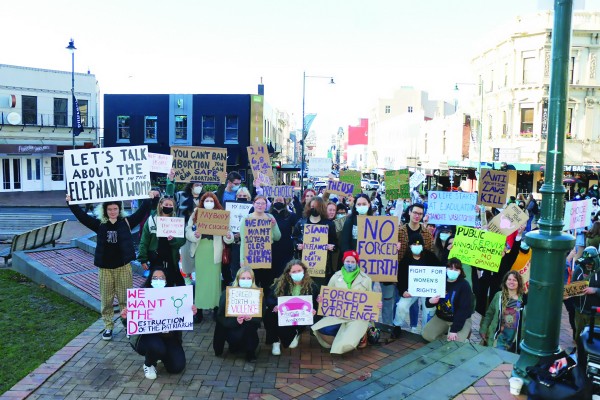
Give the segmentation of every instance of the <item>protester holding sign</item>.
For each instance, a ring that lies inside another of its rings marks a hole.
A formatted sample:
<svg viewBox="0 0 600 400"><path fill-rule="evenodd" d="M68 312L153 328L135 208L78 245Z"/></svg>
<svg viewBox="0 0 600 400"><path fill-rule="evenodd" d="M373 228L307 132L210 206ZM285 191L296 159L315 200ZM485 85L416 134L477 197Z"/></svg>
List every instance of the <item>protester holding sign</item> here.
<svg viewBox="0 0 600 400"><path fill-rule="evenodd" d="M224 205L228 201L236 201L236 192L240 189L242 177L238 172L232 171L227 176L227 180L225 184L220 184L216 192L217 197L220 203Z"/></svg>
<svg viewBox="0 0 600 400"><path fill-rule="evenodd" d="M261 322L261 318L248 316L226 317L226 290L221 293L213 340L213 348L216 356L221 356L224 349L225 342L229 343L229 353L245 352L247 362L254 362L256 359L256 352L259 342L258 334L257 332ZM252 269L248 267L242 267L238 271L234 280L231 285L233 287L257 289L254 273Z"/></svg>
<svg viewBox="0 0 600 400"><path fill-rule="evenodd" d="M293 258L293 244L292 235L293 229L298 220L299 216L289 211L283 197L279 196L274 198L274 200L269 211L274 216L281 234L280 240L273 243L271 248L272 252L272 267L274 280L279 278L288 262Z"/></svg>
<svg viewBox="0 0 600 400"><path fill-rule="evenodd" d="M224 243L230 244L234 240L232 234L228 233L226 236L208 235L201 234L197 229L197 220L200 210L206 209L210 210L214 209L219 210L223 209L217 198L213 193L209 192L204 194L200 199L199 204L194 211L188 222L185 233L187 240L191 242L189 255L194 258L195 266L195 305L201 310L208 310L212 309L214 311L213 318L215 318L221 290L221 266Z"/></svg>
<svg viewBox="0 0 600 400"><path fill-rule="evenodd" d="M373 215L373 210L371 207L371 202L367 194L359 194L355 197L355 201L350 215L347 217L342 230L340 242L340 252L344 253L345 251L356 250L358 237L358 228L357 215Z"/></svg>
<svg viewBox="0 0 600 400"><path fill-rule="evenodd" d="M101 313L105 328L102 335L102 340L111 340L114 325L113 318L113 301L116 294L121 311L126 306L126 290L133 286L132 268L130 262L136 259L135 250L131 230L140 223L145 214L149 212L151 201L147 198L132 216L126 217L122 201L110 201L102 203L96 208L96 218L88 215L77 205L68 205L77 219L85 226L97 234L97 240L94 258L94 265L98 267L99 284L101 301ZM152 199L160 194L155 191L149 191ZM66 202L71 201L70 195L66 195Z"/></svg>
<svg viewBox="0 0 600 400"><path fill-rule="evenodd" d="M134 335L129 335L129 341L131 346L137 353L145 357L145 361L143 366L144 374L147 379L156 379L157 375L156 367L159 360L162 362L167 372L174 374L182 372L186 364L186 360L185 353L182 346L182 330L165 332ZM143 286L145 288L154 288L158 289L166 287L171 287L163 270L158 268L150 275ZM121 322L127 327L127 308L121 309ZM192 311L195 315L197 311L196 306L192 304Z"/></svg>
<svg viewBox="0 0 600 400"><path fill-rule="evenodd" d="M450 250L448 247L453 242L455 233L456 227L452 225L441 225L436 230L435 238L433 246L433 251L436 256L440 261L443 266L447 263L448 257Z"/></svg>
<svg viewBox="0 0 600 400"><path fill-rule="evenodd" d="M139 247L138 261L140 262L145 270L149 269L148 263L150 263L150 268L153 270L159 267L163 268L166 273L169 286L183 286L185 283L179 269L179 250L185 243L185 238L176 238L172 236L166 237L157 237L157 217L171 217L176 211L175 205L173 199L162 197L158 204L155 215L151 214L144 225Z"/></svg>
<svg viewBox="0 0 600 400"><path fill-rule="evenodd" d="M232 230L234 241L230 246L230 251L229 274L223 274L225 280L226 276L230 278L225 281L229 284L236 275L238 270L240 269L240 257L241 249L240 245L241 239L239 231L239 223L243 217L245 217L252 208L250 201L251 197L249 190L245 187L241 187L236 193L236 202L235 203L229 202L229 205L225 205L227 210L231 211L230 225L238 227ZM245 204L237 204L236 203L243 203Z"/></svg>
<svg viewBox="0 0 600 400"><path fill-rule="evenodd" d="M287 263L281 276L276 278L270 289L269 294L266 300L266 311L264 315L264 321L266 332L266 344L272 344L272 354L277 356L281 354L281 345L284 348L296 348L299 343L301 333L305 330L306 326L301 325L289 326L278 326L278 298L284 296L312 296L313 300L313 315L316 314L316 310L318 306L317 299L319 292L319 287L310 276L306 265L299 260L295 259Z"/></svg>
<svg viewBox="0 0 600 400"><path fill-rule="evenodd" d="M600 306L600 281L599 277L600 269L600 260L597 249L593 247L588 247L584 249L582 257L578 260L573 275L572 282L587 281L589 286L585 290L583 296L575 297L573 301L575 304L575 323L576 331L574 337L578 339L584 327L589 325L591 311L592 307L596 307Z"/></svg>
<svg viewBox="0 0 600 400"><path fill-rule="evenodd" d="M312 189L305 189L302 195L301 200L300 202L297 197L294 197L294 203L295 213L298 215L303 215L307 202L309 205L312 198L316 196L316 191Z"/></svg>

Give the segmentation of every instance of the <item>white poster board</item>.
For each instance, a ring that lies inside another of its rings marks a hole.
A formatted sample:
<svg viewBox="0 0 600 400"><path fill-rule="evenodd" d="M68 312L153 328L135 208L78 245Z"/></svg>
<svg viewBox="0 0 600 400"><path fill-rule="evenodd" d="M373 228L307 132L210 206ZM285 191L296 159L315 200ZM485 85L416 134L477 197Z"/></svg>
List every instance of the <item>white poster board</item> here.
<svg viewBox="0 0 600 400"><path fill-rule="evenodd" d="M185 218L169 217L158 217L156 222L157 226L157 237L167 237L171 236L177 238L182 238L186 236L184 236L185 224Z"/></svg>
<svg viewBox="0 0 600 400"><path fill-rule="evenodd" d="M226 204L225 209L230 212L230 231L233 233L240 233L240 228L241 220L248 215L250 210L254 205L250 202L235 202L227 201Z"/></svg>
<svg viewBox="0 0 600 400"><path fill-rule="evenodd" d="M415 297L424 297L445 296L446 284L446 267L422 266L409 266L409 280L408 293Z"/></svg>
<svg viewBox="0 0 600 400"><path fill-rule="evenodd" d="M278 326L284 326L313 325L313 309L312 296L282 296L278 298Z"/></svg>
<svg viewBox="0 0 600 400"><path fill-rule="evenodd" d="M122 147L96 148L64 151L64 163L67 186L67 192L71 198L70 204L81 204L123 200L130 200L147 198L151 189L150 176L150 163L148 157L147 146L128 146Z"/></svg>
<svg viewBox="0 0 600 400"><path fill-rule="evenodd" d="M428 224L445 225L459 225L473 227L476 223L476 211L477 193L458 192L433 191L429 192L427 214L429 218Z"/></svg>
<svg viewBox="0 0 600 400"><path fill-rule="evenodd" d="M332 160L328 158L311 158L308 168L308 177L326 177L331 174Z"/></svg>
<svg viewBox="0 0 600 400"><path fill-rule="evenodd" d="M127 334L132 335L156 333L179 330L193 330L193 316L192 307L194 298L191 285L158 289L152 288L137 288L127 289Z"/></svg>
<svg viewBox="0 0 600 400"><path fill-rule="evenodd" d="M419 171L415 171L411 176L409 180L409 185L411 189L415 188L420 184L426 179L426 175Z"/></svg>
<svg viewBox="0 0 600 400"><path fill-rule="evenodd" d="M173 160L173 155L167 155L156 153L148 153L148 158L151 164L150 167L150 172L169 174L172 168Z"/></svg>
<svg viewBox="0 0 600 400"><path fill-rule="evenodd" d="M589 226L591 223L591 218L592 202L591 198L586 200L572 201L567 202L565 206L565 210L564 219L565 229L575 229Z"/></svg>

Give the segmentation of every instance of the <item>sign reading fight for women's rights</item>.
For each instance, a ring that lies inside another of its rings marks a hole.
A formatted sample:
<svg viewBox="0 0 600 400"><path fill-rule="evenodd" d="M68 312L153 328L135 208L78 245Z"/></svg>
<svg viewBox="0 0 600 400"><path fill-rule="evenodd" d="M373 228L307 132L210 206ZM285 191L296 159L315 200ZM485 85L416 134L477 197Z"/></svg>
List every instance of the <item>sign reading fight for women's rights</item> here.
<svg viewBox="0 0 600 400"><path fill-rule="evenodd" d="M499 214L492 219L488 224L488 230L491 232L497 233L508 236L527 223L528 217L515 203L511 203Z"/></svg>
<svg viewBox="0 0 600 400"><path fill-rule="evenodd" d="M504 235L463 226L459 226L454 239L453 246L449 254L448 258L457 257L462 263L494 272L498 272L506 239Z"/></svg>
<svg viewBox="0 0 600 400"><path fill-rule="evenodd" d="M227 148L180 146L171 146L171 153L173 160L173 166L175 173L175 180L179 182L192 182L220 184L226 182L227 170Z"/></svg>
<svg viewBox="0 0 600 400"><path fill-rule="evenodd" d="M226 236L229 232L230 212L225 210L212 210L197 208L196 215L196 230L204 235L209 235Z"/></svg>
<svg viewBox="0 0 600 400"><path fill-rule="evenodd" d="M502 208L506 202L508 183L508 172L504 171L499 171L487 169L481 169L481 179L479 179L478 195L478 199L477 203L480 204L493 207Z"/></svg>
<svg viewBox="0 0 600 400"><path fill-rule="evenodd" d="M130 146L126 147L116 147L73 150L64 150L65 171L67 182L67 191L71 198L70 204L83 204L109 201L138 199L147 197L151 188L150 177L150 164L148 158L147 146Z"/></svg>
<svg viewBox="0 0 600 400"><path fill-rule="evenodd" d="M228 201L225 206L226 210L230 212L229 226L229 230L233 233L240 233L240 228L241 220L248 215L250 210L253 206L253 204L249 202L236 202Z"/></svg>
<svg viewBox="0 0 600 400"><path fill-rule="evenodd" d="M373 292L357 291L326 286L322 286L320 292L321 302L319 306L318 315L336 317L351 320L361 320L377 322L379 318L380 311L377 304L381 301L381 293L377 292Z"/></svg>
<svg viewBox="0 0 600 400"><path fill-rule="evenodd" d="M328 232L328 225L308 224L304 224L302 260L307 267L311 277L325 277L327 258Z"/></svg>
<svg viewBox="0 0 600 400"><path fill-rule="evenodd" d="M258 145L256 146L248 146L247 149L248 157L253 176L259 185L270 186L274 180L274 176L270 159L266 145Z"/></svg>
<svg viewBox="0 0 600 400"><path fill-rule="evenodd" d="M173 155L167 155L156 153L148 153L148 158L150 161L150 172L169 174L172 167L173 161Z"/></svg>
<svg viewBox="0 0 600 400"><path fill-rule="evenodd" d="M361 193L361 177L362 175L360 171L348 170L344 171L340 171L340 182L344 182L352 184L354 188L352 193L355 195Z"/></svg>
<svg viewBox="0 0 600 400"><path fill-rule="evenodd" d="M391 216L357 216L357 245L356 249L360 257L360 266L362 270L370 276L373 281L378 282L397 282L398 266L398 234L397 229L398 225L398 221L397 217Z"/></svg>
<svg viewBox="0 0 600 400"><path fill-rule="evenodd" d="M408 169L401 169L403 170L389 171L385 171L386 199L401 199L410 197L409 180L409 173Z"/></svg>
<svg viewBox="0 0 600 400"><path fill-rule="evenodd" d="M408 293L415 297L424 297L445 296L446 284L446 267L422 266L413 266L409 266L409 278Z"/></svg>
<svg viewBox="0 0 600 400"><path fill-rule="evenodd" d="M169 237L182 238L186 236L184 236L185 224L185 218L169 217L156 217L157 237Z"/></svg>
<svg viewBox="0 0 600 400"><path fill-rule="evenodd" d="M565 207L564 222L565 224L564 229L575 229L585 227L591 225L591 221L592 199L587 199L589 200L572 201L566 203Z"/></svg>
<svg viewBox="0 0 600 400"><path fill-rule="evenodd" d="M272 221L268 218L246 218L245 223L244 241L245 243L244 254L245 264L254 269L270 269L272 265L271 236L271 227Z"/></svg>
<svg viewBox="0 0 600 400"><path fill-rule="evenodd" d="M262 301L263 297L262 288L252 289L254 288L226 287L226 305L225 316L228 317L243 316L262 317Z"/></svg>
<svg viewBox="0 0 600 400"><path fill-rule="evenodd" d="M328 184L327 191L331 193L335 194L341 197L346 197L353 194L354 190L354 185L350 183L329 179Z"/></svg>
<svg viewBox="0 0 600 400"><path fill-rule="evenodd" d="M193 298L192 286L179 286L181 287L160 288L137 288L127 289L127 334L132 335L156 333L180 330L193 330L193 313L192 308L194 296Z"/></svg>
<svg viewBox="0 0 600 400"><path fill-rule="evenodd" d="M452 225L475 226L476 222L476 207L477 193L456 192L433 191L429 193L427 214L429 218L428 224L445 225Z"/></svg>
<svg viewBox="0 0 600 400"><path fill-rule="evenodd" d="M272 198L279 197L288 198L292 198L294 193L294 186L263 186L263 192L264 196Z"/></svg>
<svg viewBox="0 0 600 400"><path fill-rule="evenodd" d="M282 296L278 298L278 326L284 326L313 325L313 309L312 296Z"/></svg>

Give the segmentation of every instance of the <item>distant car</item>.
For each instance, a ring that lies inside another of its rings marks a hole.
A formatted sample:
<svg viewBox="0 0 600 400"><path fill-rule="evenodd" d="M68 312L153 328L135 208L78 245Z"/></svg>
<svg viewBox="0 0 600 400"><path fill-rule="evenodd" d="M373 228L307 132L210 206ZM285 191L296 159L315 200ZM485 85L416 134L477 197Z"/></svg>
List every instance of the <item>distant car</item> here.
<svg viewBox="0 0 600 400"><path fill-rule="evenodd" d="M369 180L366 186L366 189L369 190L377 190L379 187L379 182L376 180Z"/></svg>
<svg viewBox="0 0 600 400"><path fill-rule="evenodd" d="M361 181L361 188L363 189L367 189L367 184L368 186L369 181L365 179L364 179L362 180Z"/></svg>
<svg viewBox="0 0 600 400"><path fill-rule="evenodd" d="M317 192L321 189L326 189L328 185L327 182L321 181L316 181L313 186L314 188Z"/></svg>
<svg viewBox="0 0 600 400"><path fill-rule="evenodd" d="M382 194L385 194L386 190L385 182L382 182L380 186L379 187L378 192Z"/></svg>

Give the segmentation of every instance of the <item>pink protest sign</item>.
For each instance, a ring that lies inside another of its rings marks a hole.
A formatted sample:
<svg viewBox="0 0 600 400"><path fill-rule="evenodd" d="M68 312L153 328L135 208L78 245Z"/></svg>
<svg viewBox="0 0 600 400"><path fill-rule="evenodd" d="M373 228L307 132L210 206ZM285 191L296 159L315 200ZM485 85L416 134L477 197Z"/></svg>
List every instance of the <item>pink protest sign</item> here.
<svg viewBox="0 0 600 400"><path fill-rule="evenodd" d="M565 229L573 229L585 227L591 224L591 217L592 199L587 199L589 200L573 201L567 202L565 206L565 212L564 217Z"/></svg>
<svg viewBox="0 0 600 400"><path fill-rule="evenodd" d="M313 311L312 296L282 296L278 298L278 322L279 326L286 326L309 325L313 325Z"/></svg>

